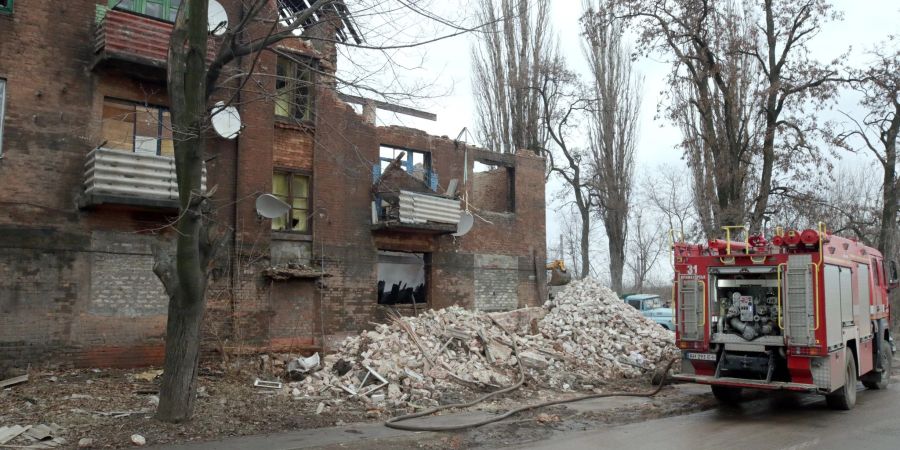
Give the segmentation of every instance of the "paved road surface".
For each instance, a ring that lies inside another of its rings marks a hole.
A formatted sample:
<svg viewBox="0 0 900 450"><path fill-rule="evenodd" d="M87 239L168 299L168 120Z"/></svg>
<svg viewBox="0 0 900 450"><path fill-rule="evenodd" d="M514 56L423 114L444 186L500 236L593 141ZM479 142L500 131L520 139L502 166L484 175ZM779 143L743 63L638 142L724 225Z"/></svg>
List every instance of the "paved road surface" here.
<svg viewBox="0 0 900 450"><path fill-rule="evenodd" d="M523 445L516 448L543 449L738 449L746 450L755 449L900 449L900 386L895 378L894 382L887 391L868 391L859 386L858 403L853 411L833 411L828 409L823 397L810 395L787 395L746 402L733 409L719 408L699 413L583 432L558 434L550 439Z"/></svg>

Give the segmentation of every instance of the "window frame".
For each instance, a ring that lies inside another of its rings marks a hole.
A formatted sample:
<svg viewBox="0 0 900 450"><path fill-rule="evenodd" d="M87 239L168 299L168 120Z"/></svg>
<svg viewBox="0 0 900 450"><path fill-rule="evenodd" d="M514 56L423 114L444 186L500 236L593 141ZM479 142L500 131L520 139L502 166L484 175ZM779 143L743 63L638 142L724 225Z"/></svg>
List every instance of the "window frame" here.
<svg viewBox="0 0 900 450"><path fill-rule="evenodd" d="M315 60L306 56L290 53L290 57L279 54L276 59L275 85L274 98L274 115L278 121L296 121L307 124L313 124L315 117ZM283 115L278 112L278 102L282 93L292 94L288 106L288 115ZM299 96L302 82L308 82L305 105L305 114L297 116L300 109L300 104L297 100ZM287 76L279 75L278 70L283 63L287 65L294 76ZM305 80L301 80L301 71L305 67L299 61L307 62L304 71L309 77ZM278 88L279 82L284 82L285 86Z"/></svg>
<svg viewBox="0 0 900 450"><path fill-rule="evenodd" d="M6 92L7 80L4 78L0 78L0 158L3 154L3 148L4 126L6 107Z"/></svg>
<svg viewBox="0 0 900 450"><path fill-rule="evenodd" d="M6 0L7 4L4 6L0 6L0 14L9 14L11 15L13 13L15 0Z"/></svg>
<svg viewBox="0 0 900 450"><path fill-rule="evenodd" d="M133 7L120 6L122 0L107 0L107 6L111 9L117 9L127 11L145 16L168 22L174 22L176 17L171 16L173 13L177 16L178 9L185 0L131 0ZM147 2L160 5L163 11L167 13L166 17L161 17L157 15L146 13ZM178 6L173 6L173 2L178 2Z"/></svg>
<svg viewBox="0 0 900 450"><path fill-rule="evenodd" d="M174 158L174 134L172 137L173 155L162 155L162 142L167 139L163 139L164 122L163 118L165 113L169 113L171 122L171 110L165 106L154 104L131 101L130 100L113 97L103 97L103 105L104 111L107 101L114 103L131 105L133 108L132 114L134 114L134 122L132 126L131 143L131 149L130 153L138 155L148 155L148 153L140 153L136 151L138 132L137 134L138 120L138 108L152 108L159 111L156 118L157 124L156 151L155 156L160 156ZM103 123L106 119L101 112L101 135L105 137L103 130ZM112 150L124 151L120 149L114 149Z"/></svg>
<svg viewBox="0 0 900 450"><path fill-rule="evenodd" d="M275 167L272 172L273 176L273 186L272 193L281 200L280 195L274 192L274 177L277 175L286 175L290 177L287 181L288 192L286 204L290 205L290 209L286 214L287 217L282 228L275 228L275 219L272 218L271 231L279 233L288 233L298 235L312 235L313 231L313 224L311 212L313 211L313 177L310 172L285 168ZM302 210L299 208L294 208L293 203L295 199L293 191L293 176L305 177L307 180L307 195L305 198L307 202L306 215L306 230L295 230L290 225L290 219L295 210Z"/></svg>

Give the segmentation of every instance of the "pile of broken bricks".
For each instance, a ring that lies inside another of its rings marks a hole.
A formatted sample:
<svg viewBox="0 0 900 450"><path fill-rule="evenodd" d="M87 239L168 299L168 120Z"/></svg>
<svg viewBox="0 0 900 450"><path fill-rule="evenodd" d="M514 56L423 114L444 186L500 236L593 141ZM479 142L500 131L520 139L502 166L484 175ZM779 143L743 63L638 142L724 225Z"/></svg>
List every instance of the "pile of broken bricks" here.
<svg viewBox="0 0 900 450"><path fill-rule="evenodd" d="M640 314L599 282L589 279L574 282L543 308L529 308L503 313L484 313L456 307L427 311L415 317L394 316L391 324L379 324L372 330L347 338L335 352L326 356L299 381L287 385L296 400L318 401L317 413L343 407L345 402L360 402L372 408L426 408L449 402L444 398L448 393L481 392L509 386L517 380L521 361L530 386L565 391L591 391L625 378L635 378L651 372L677 354L673 334ZM511 339L515 340L520 352L517 359L514 353Z"/></svg>

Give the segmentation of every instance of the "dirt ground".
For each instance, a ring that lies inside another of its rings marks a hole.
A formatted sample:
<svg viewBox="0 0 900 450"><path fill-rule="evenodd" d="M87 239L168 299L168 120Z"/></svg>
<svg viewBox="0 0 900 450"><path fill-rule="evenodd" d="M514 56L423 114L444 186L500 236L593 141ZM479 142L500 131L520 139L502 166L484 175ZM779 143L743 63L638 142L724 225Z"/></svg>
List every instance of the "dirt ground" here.
<svg viewBox="0 0 900 450"><path fill-rule="evenodd" d="M254 367L256 360L250 359L225 370L219 365L201 367L197 402L193 420L183 424L169 424L154 420L153 415L157 402L158 368L132 370L110 369L60 370L31 370L29 381L0 391L0 426L49 424L54 423L62 428L59 435L67 441L65 448L75 448L81 438L93 439L92 448L132 447L131 436L137 433L145 438L148 445L224 439L230 437L334 426L360 422L378 422L413 410L391 410L350 398L294 397L287 382L280 391L254 387L252 382L262 373ZM638 408L621 411L609 411L595 414L563 408L543 410L523 415L523 420L532 423L536 420L548 427L578 427L592 423L616 423L626 420L640 420L695 409L703 402L666 389L655 399ZM527 385L494 401L479 405L478 409L488 412L501 411L523 404L574 396L578 394L533 389ZM646 380L631 380L615 386L599 386L603 390L647 390ZM457 435L450 445L474 446L483 436L472 432ZM472 399L472 393L460 394L447 391L442 397L442 404ZM21 437L6 444L26 445L30 442ZM321 403L324 410L317 415Z"/></svg>

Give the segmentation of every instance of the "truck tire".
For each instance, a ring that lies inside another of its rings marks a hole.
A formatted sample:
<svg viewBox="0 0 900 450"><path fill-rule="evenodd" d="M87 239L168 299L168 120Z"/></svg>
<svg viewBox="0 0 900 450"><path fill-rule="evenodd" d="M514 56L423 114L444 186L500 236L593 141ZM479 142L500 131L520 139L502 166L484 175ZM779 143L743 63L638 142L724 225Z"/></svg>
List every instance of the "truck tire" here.
<svg viewBox="0 0 900 450"><path fill-rule="evenodd" d="M713 395L720 404L727 405L734 405L740 402L741 398L742 388L738 387L721 386L717 385L712 385L711 387Z"/></svg>
<svg viewBox="0 0 900 450"><path fill-rule="evenodd" d="M842 387L832 393L826 395L826 403L830 408L838 410L850 410L855 406L857 394L856 390L857 380L857 370L853 355L849 350L845 353L847 358L845 384Z"/></svg>
<svg viewBox="0 0 900 450"><path fill-rule="evenodd" d="M876 390L882 390L887 389L890 382L892 361L893 357L890 344L886 339L882 346L878 356L881 362L882 372L877 372L873 371L867 374L862 377L862 383L866 388Z"/></svg>

